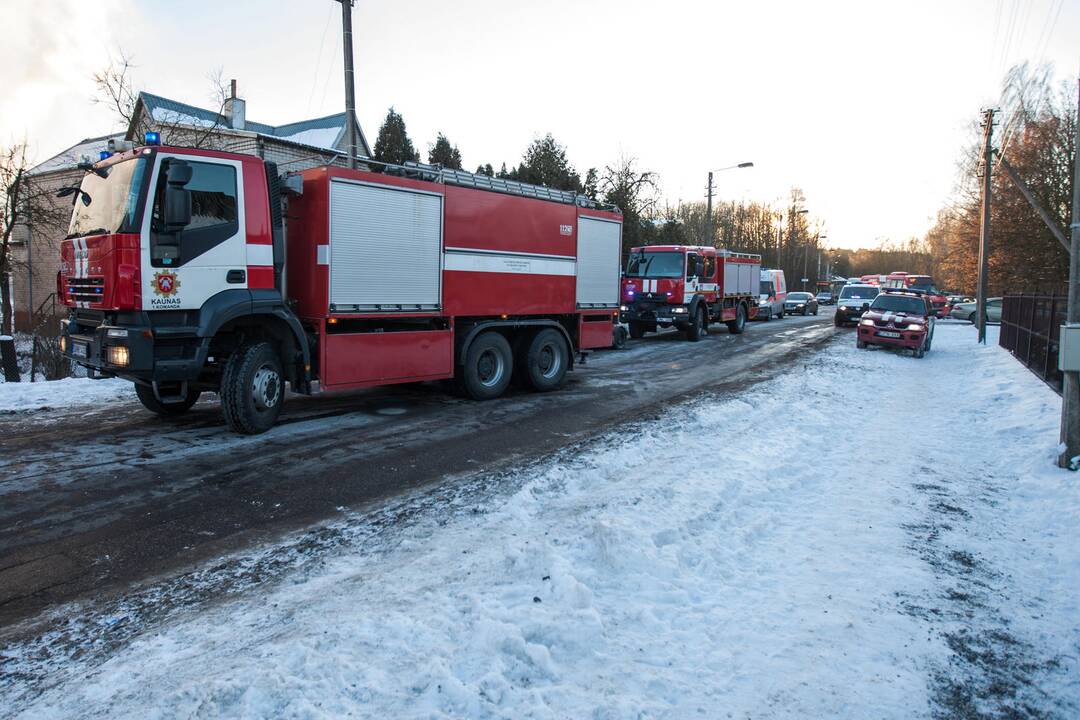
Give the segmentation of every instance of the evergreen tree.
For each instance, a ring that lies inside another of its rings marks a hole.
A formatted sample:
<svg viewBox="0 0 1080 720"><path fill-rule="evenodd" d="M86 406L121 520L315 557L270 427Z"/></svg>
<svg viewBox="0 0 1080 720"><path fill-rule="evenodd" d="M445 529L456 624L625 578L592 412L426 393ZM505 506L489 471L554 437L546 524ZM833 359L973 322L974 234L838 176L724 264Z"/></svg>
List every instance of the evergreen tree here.
<svg viewBox="0 0 1080 720"><path fill-rule="evenodd" d="M396 113L393 107L391 107L379 131L374 149L374 160L381 162L395 164L402 164L407 161L419 161L419 156L407 134L405 122L400 114Z"/></svg>
<svg viewBox="0 0 1080 720"><path fill-rule="evenodd" d="M481 165L477 167L476 174L485 175L489 177L495 177L495 172L492 165L488 162L487 164Z"/></svg>
<svg viewBox="0 0 1080 720"><path fill-rule="evenodd" d="M599 190L599 176L596 168L589 168L586 175L582 191L584 195L593 199L597 199Z"/></svg>
<svg viewBox="0 0 1080 720"><path fill-rule="evenodd" d="M438 133L436 141L429 151L428 156L428 162L432 164L439 164L446 168L455 169L462 169L462 164L461 155L457 146L452 146L447 138L441 132Z"/></svg>
<svg viewBox="0 0 1080 720"><path fill-rule="evenodd" d="M514 179L524 182L545 186L557 189L580 192L583 190L580 177L568 160L565 148L557 143L550 133L543 137L534 140L525 153L521 165L517 168Z"/></svg>
<svg viewBox="0 0 1080 720"><path fill-rule="evenodd" d="M511 179L511 173L507 169L506 163L503 162L499 171L494 176L501 179Z"/></svg>

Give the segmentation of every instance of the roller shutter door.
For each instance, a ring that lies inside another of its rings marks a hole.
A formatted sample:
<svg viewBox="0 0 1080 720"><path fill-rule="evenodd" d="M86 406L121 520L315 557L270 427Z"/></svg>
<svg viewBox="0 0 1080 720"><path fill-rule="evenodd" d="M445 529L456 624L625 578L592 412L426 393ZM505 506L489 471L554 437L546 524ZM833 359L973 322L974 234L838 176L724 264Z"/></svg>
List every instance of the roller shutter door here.
<svg viewBox="0 0 1080 720"><path fill-rule="evenodd" d="M442 196L434 194L334 180L331 184L330 213L330 303L334 310L402 310L435 309L440 306L441 282Z"/></svg>
<svg viewBox="0 0 1080 720"><path fill-rule="evenodd" d="M578 230L576 281L577 307L616 307L619 303L619 287L621 240L621 222L579 217Z"/></svg>

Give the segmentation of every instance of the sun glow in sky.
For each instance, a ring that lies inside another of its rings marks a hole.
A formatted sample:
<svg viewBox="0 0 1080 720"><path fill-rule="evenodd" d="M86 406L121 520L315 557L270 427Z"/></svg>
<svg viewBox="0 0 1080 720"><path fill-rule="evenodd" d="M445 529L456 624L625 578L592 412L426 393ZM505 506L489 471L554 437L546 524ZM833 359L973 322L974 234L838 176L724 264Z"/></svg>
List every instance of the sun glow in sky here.
<svg viewBox="0 0 1080 720"><path fill-rule="evenodd" d="M551 131L580 171L613 163L623 154L659 173L664 197L671 202L703 199L707 170L751 160L756 167L717 174L718 197L775 202L796 185L805 191L811 222L822 223L832 246L857 247L924 234L956 183L958 159L982 108L995 103L1007 67L1021 60L1054 62L1060 80L1074 77L1080 62L1080 0L913 0L907 3L762 1L752 2L503 1L357 0L354 15L358 115L371 143L389 105L403 114L411 137L423 153L441 130L460 148L467 170L485 162L515 164L532 138ZM121 49L134 59L136 87L193 104L212 105L209 75L220 68L225 79L237 77L249 119L276 124L338 112L343 106L340 5L332 0L238 2L121 0L37 2L16 0L0 7L0 19L10 31L0 50L6 90L0 104L0 143L27 138L38 160L119 126L114 112L94 102L93 74Z"/></svg>

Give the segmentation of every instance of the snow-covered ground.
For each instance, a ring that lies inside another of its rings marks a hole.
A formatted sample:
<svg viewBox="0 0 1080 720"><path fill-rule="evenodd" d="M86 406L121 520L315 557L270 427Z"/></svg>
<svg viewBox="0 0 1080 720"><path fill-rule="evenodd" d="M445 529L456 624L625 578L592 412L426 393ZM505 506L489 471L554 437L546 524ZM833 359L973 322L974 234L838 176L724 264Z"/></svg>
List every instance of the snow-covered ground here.
<svg viewBox="0 0 1080 720"><path fill-rule="evenodd" d="M926 360L884 351L857 351L849 336L791 366L789 373L733 396L703 398L499 479L477 479L479 491L386 525L375 511L348 520L360 539L271 586L150 624L105 657L26 645L0 648L0 706L20 717L591 718L738 718L1079 717L1080 708L1080 479L1055 467L1059 400L1051 391L997 346L977 347L972 327L942 324ZM87 608L68 609L98 634L115 621ZM59 656L39 694L19 684ZM78 645L83 624L48 641Z"/></svg>
<svg viewBox="0 0 1080 720"><path fill-rule="evenodd" d="M119 399L135 400L132 382L115 378L99 380L74 377L50 381L41 380L32 383L27 380L17 383L0 382L0 414L24 413L61 408L65 409L86 406L94 407Z"/></svg>

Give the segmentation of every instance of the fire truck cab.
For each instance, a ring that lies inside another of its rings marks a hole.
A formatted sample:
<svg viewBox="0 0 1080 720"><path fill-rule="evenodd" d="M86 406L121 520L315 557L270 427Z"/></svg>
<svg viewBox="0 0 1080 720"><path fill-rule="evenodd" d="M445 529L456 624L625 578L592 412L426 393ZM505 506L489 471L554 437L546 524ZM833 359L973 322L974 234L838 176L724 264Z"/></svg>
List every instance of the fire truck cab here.
<svg viewBox="0 0 1080 720"><path fill-rule="evenodd" d="M922 293L929 299L935 317L940 318L946 317L950 309L947 297L937 289L931 276L897 271L889 274L883 284L884 287L892 289L912 289Z"/></svg>
<svg viewBox="0 0 1080 720"><path fill-rule="evenodd" d="M760 256L701 246L644 246L631 249L622 285L622 311L632 338L641 338L645 332L655 332L662 327L674 327L683 332L689 341L699 341L706 333L711 322L724 322L731 333L742 333L747 320L753 318L756 312L756 295L760 271Z"/></svg>
<svg viewBox="0 0 1080 720"><path fill-rule="evenodd" d="M68 236L62 243L57 296L72 309L60 332L63 353L96 376L130 378L143 405L164 417L185 412L207 391L218 393L227 424L238 433L258 433L272 426L281 410L286 384L299 394L429 380L453 380L463 393L477 400L500 396L513 378L534 391L554 390L585 350L610 346L618 309L621 213L576 194L423 165L381 167L379 172L323 166L281 178L275 165L255 156L188 148L149 146L123 150L88 166L81 186L64 191L75 200Z"/></svg>

